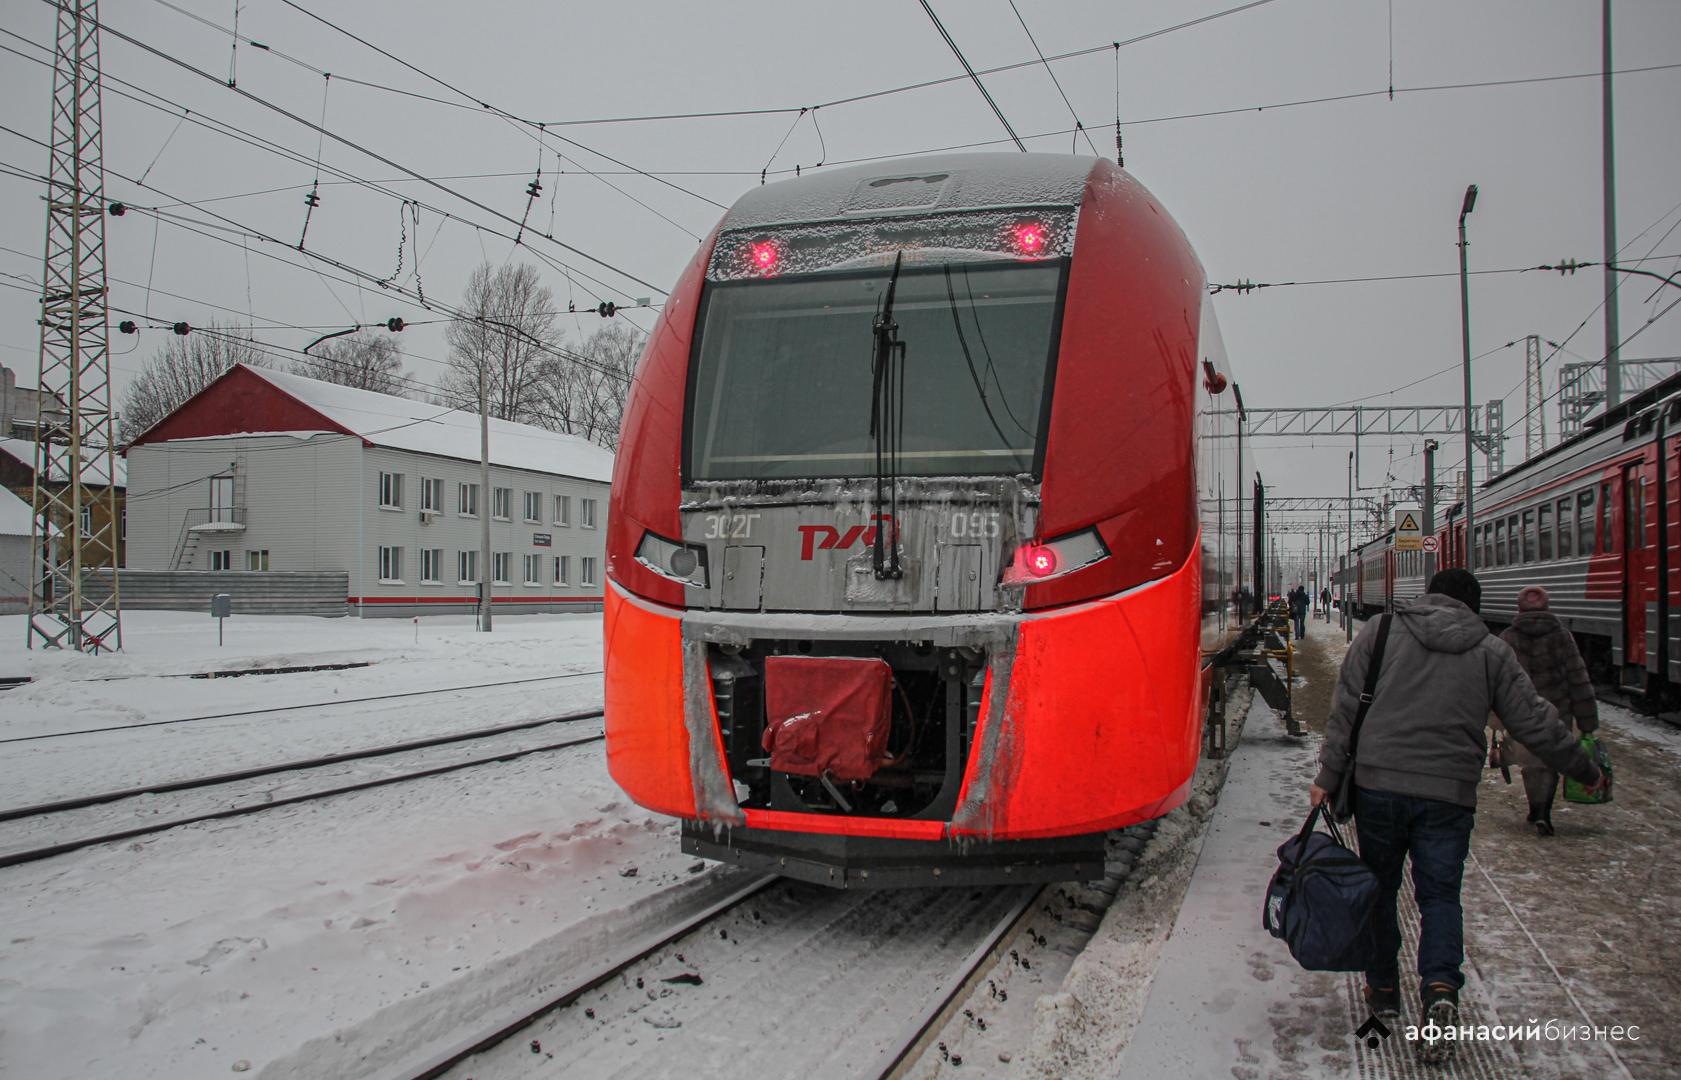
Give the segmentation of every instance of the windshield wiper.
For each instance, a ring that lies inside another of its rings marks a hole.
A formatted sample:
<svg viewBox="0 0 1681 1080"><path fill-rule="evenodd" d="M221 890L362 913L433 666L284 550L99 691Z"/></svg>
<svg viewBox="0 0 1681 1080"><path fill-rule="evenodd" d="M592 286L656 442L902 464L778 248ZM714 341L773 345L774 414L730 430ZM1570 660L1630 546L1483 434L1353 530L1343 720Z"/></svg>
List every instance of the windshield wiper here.
<svg viewBox="0 0 1681 1080"><path fill-rule="evenodd" d="M875 496L872 520L874 527L873 566L876 579L898 579L903 577L898 544L897 483L903 420L902 409L906 345L898 339L898 325L893 317L894 297L902 263L902 250L897 252L882 303L873 322L872 397L871 434L875 441ZM893 536L885 536L891 528Z"/></svg>

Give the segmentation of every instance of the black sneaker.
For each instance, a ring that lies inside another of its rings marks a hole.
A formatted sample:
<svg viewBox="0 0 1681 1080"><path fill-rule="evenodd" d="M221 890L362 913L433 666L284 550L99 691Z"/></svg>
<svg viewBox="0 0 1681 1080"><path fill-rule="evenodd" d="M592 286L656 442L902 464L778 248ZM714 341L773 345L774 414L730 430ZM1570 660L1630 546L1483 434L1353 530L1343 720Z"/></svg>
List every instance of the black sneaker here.
<svg viewBox="0 0 1681 1080"><path fill-rule="evenodd" d="M1551 837L1555 835L1555 830L1549 818L1545 817L1541 817L1534 820L1533 824L1539 837Z"/></svg>
<svg viewBox="0 0 1681 1080"><path fill-rule="evenodd" d="M1381 1020L1390 1021L1398 1019L1400 1014L1399 990L1395 987L1379 988L1368 983L1364 989L1364 996L1369 1012Z"/></svg>
<svg viewBox="0 0 1681 1080"><path fill-rule="evenodd" d="M1432 983L1421 993L1422 1019L1420 1031L1419 1059L1426 1064L1441 1065L1451 1060L1457 1044L1455 1040L1443 1038L1443 1029L1457 1027L1459 1020L1456 989L1446 983Z"/></svg>

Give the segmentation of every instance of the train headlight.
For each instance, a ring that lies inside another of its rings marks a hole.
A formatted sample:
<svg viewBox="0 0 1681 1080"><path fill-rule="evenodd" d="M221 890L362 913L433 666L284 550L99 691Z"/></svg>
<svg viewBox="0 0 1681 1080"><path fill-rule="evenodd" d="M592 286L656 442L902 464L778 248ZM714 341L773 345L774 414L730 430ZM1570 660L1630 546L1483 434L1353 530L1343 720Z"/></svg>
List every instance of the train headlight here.
<svg viewBox="0 0 1681 1080"><path fill-rule="evenodd" d="M665 538L651 532L645 532L635 556L637 561L656 574L689 587L704 589L708 587L707 549L702 545L685 545Z"/></svg>
<svg viewBox="0 0 1681 1080"><path fill-rule="evenodd" d="M1108 557L1111 553L1094 527L1046 541L1030 541L1017 548L1003 574L1003 584L1020 586L1045 582L1075 572Z"/></svg>

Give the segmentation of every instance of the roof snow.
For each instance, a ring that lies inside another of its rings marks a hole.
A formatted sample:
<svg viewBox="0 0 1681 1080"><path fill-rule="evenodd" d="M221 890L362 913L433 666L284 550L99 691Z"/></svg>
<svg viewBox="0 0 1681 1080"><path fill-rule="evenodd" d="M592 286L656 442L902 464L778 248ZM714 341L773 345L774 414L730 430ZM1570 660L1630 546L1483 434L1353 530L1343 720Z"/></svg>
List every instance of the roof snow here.
<svg viewBox="0 0 1681 1080"><path fill-rule="evenodd" d="M0 452L14 459L31 471L35 468L36 443L30 440L6 437L0 439ZM104 486L109 482L105 466L106 459L104 453L98 453L83 461L84 482L91 485ZM116 487L126 487L126 460L114 456ZM61 467L54 467L49 482L63 483L66 475Z"/></svg>
<svg viewBox="0 0 1681 1080"><path fill-rule="evenodd" d="M0 535L13 536L31 536L31 527L32 511L30 505L7 489L0 487Z"/></svg>
<svg viewBox="0 0 1681 1080"><path fill-rule="evenodd" d="M476 413L411 399L348 387L293 374L261 368L246 369L373 445L472 461L480 459L480 419ZM580 437L493 418L489 422L489 458L493 465L605 482L611 481L614 453Z"/></svg>

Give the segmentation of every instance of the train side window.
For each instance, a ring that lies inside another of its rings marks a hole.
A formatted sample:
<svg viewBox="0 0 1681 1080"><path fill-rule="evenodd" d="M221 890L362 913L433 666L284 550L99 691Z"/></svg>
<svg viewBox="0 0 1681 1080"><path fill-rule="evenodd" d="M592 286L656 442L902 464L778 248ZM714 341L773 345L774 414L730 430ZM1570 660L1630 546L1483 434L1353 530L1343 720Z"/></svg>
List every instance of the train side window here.
<svg viewBox="0 0 1681 1080"><path fill-rule="evenodd" d="M1485 523L1482 527L1481 545L1482 549L1482 557L1479 564L1483 566L1492 566L1496 564L1495 554L1496 544L1495 530L1492 524Z"/></svg>
<svg viewBox="0 0 1681 1080"><path fill-rule="evenodd" d="M1595 529L1596 525L1594 489L1590 487L1579 492L1576 497L1578 520L1578 551L1581 556L1592 556L1595 552Z"/></svg>
<svg viewBox="0 0 1681 1080"><path fill-rule="evenodd" d="M1506 530L1506 522L1502 520L1496 522L1494 526L1495 545L1495 558L1492 565L1499 566L1505 566L1507 561Z"/></svg>
<svg viewBox="0 0 1681 1080"><path fill-rule="evenodd" d="M1558 534L1557 555L1561 560L1572 556L1575 523L1571 515L1572 503L1571 498L1567 497L1557 501Z"/></svg>
<svg viewBox="0 0 1681 1080"><path fill-rule="evenodd" d="M1522 537L1519 531L1519 518L1515 513L1507 518L1507 534L1509 545L1509 565L1520 565L1522 552Z"/></svg>
<svg viewBox="0 0 1681 1080"><path fill-rule="evenodd" d="M1644 547L1644 479L1625 474L1623 516L1623 526L1625 534L1625 550L1630 552Z"/></svg>
<svg viewBox="0 0 1681 1080"><path fill-rule="evenodd" d="M1550 561L1553 556L1552 505L1547 502L1538 507L1536 511L1539 530L1537 556L1539 561Z"/></svg>
<svg viewBox="0 0 1681 1080"><path fill-rule="evenodd" d="M1522 542L1521 546L1522 560L1524 564L1532 563L1536 560L1537 548L1536 541L1535 514L1534 510L1524 510L1521 516Z"/></svg>
<svg viewBox="0 0 1681 1080"><path fill-rule="evenodd" d="M1615 553L1616 549L1613 515L1613 505L1611 500L1612 484L1608 481L1601 484L1599 501L1600 527L1600 541L1598 550L1605 554Z"/></svg>

